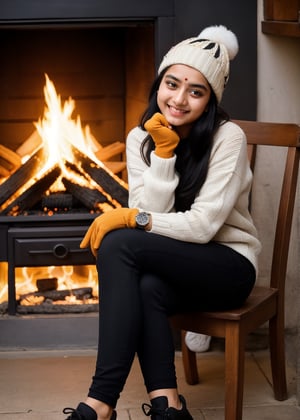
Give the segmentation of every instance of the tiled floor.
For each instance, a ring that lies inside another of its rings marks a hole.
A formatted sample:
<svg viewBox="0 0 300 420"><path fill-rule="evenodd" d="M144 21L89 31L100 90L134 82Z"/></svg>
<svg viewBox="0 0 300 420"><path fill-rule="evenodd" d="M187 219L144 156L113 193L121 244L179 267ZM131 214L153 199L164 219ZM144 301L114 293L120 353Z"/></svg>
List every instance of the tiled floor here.
<svg viewBox="0 0 300 420"><path fill-rule="evenodd" d="M95 350L50 350L46 351L0 351L0 420L64 420L66 416L62 414L62 409L67 406L75 407L79 401L84 400L93 372L96 354ZM288 381L289 399L283 402L274 401L270 380L268 352L264 350L251 353L247 353L246 362L244 402L244 413L243 420L300 420L300 408L297 404L296 393L296 374L288 368ZM198 364L202 382L198 385L192 386L187 385L184 379L180 352L176 356L177 371L180 392L185 396L189 409L195 420L224 420L223 400L224 396L224 355L222 351L210 351L198 355ZM136 360L117 408L118 420L133 420L146 419L140 408L142 402L148 402L142 379Z"/></svg>

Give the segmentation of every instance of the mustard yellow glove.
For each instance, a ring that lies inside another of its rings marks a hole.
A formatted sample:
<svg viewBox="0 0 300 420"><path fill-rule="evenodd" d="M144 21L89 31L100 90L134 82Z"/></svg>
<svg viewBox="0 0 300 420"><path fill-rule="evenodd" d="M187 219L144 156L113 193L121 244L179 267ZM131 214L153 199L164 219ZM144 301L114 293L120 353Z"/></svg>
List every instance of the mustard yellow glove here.
<svg viewBox="0 0 300 420"><path fill-rule="evenodd" d="M97 256L97 251L100 246L102 240L105 235L109 232L116 229L129 227L130 228L136 228L136 222L135 217L139 211L139 210L135 208L131 209L127 208L118 208L106 212L96 218L92 223L86 233L80 245L80 248L87 248L89 245L94 256Z"/></svg>
<svg viewBox="0 0 300 420"><path fill-rule="evenodd" d="M155 154L162 158L169 158L173 156L174 150L178 144L180 139L178 135L170 126L168 122L164 116L159 113L155 113L145 124L146 129L152 137L155 144Z"/></svg>

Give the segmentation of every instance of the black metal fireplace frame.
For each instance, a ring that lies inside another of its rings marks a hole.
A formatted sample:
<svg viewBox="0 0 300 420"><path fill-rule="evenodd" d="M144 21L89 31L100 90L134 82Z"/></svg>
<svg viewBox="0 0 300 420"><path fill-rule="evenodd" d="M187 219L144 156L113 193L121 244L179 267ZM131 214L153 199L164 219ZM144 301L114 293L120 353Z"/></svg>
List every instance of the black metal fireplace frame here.
<svg viewBox="0 0 300 420"><path fill-rule="evenodd" d="M87 212L83 214L67 214L48 216L0 216L0 223L1 247L0 257L0 261L8 261L8 315L16 315L18 303L16 297L15 267L22 267L54 266L71 265L87 265L95 263L95 259L89 249L80 249L79 245L89 225L96 216Z"/></svg>
<svg viewBox="0 0 300 420"><path fill-rule="evenodd" d="M110 24L119 24L127 22L136 23L150 20L154 23L155 31L155 63L157 67L163 56L163 55L174 42L175 38L175 9L174 0L154 0L149 1L131 0L127 2L120 0L99 1L95 0L56 0L49 2L37 2L34 0L1 0L0 5L0 30L9 28L18 29L49 27L54 28L58 26L66 26L70 27L79 26L93 26L95 27Z"/></svg>

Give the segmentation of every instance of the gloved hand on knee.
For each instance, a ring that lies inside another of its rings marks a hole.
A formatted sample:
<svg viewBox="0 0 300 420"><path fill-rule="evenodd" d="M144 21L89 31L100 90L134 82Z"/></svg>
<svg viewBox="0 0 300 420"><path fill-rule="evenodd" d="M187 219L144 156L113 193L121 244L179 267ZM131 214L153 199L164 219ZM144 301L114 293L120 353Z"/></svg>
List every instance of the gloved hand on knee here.
<svg viewBox="0 0 300 420"><path fill-rule="evenodd" d="M80 245L80 248L87 248L89 245L94 256L96 256L102 240L105 235L109 232L116 229L125 228L136 228L136 222L135 218L139 210L135 208L117 208L106 212L96 218L92 223L86 233Z"/></svg>

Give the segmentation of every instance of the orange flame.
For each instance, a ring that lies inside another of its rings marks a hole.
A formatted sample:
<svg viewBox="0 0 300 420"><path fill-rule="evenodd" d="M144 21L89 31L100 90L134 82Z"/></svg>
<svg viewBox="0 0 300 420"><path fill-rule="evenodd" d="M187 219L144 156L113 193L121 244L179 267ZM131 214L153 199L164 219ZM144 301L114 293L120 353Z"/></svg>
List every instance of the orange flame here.
<svg viewBox="0 0 300 420"><path fill-rule="evenodd" d="M96 141L90 133L89 125L83 128L81 124L80 116L77 116L77 120L72 119L72 115L75 108L75 102L71 97L62 104L60 95L57 94L53 83L46 74L46 84L44 88L44 92L46 105L44 112L44 117L38 121L35 125L43 141L44 146L48 153L48 163L49 167L59 162L63 171L65 171L64 162L67 159L72 161L72 154L71 145L75 146L82 151L93 160L101 164L97 159L94 153L97 149Z"/></svg>
<svg viewBox="0 0 300 420"><path fill-rule="evenodd" d="M42 140L43 147L47 155L47 161L42 170L37 177L38 178L54 165L59 163L62 173L60 178L65 177L80 185L88 185L96 188L100 187L90 178L88 183L80 176L66 168L65 162L75 163L72 151L72 145L82 152L98 165L104 167L103 163L96 157L95 153L100 146L96 139L92 136L89 125L82 127L80 116L78 115L76 120L71 118L75 108L75 102L71 97L62 104L61 96L57 94L55 86L46 73L46 83L44 87L45 104L44 116L34 124ZM58 180L52 190L65 190Z"/></svg>

